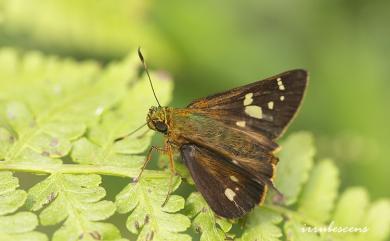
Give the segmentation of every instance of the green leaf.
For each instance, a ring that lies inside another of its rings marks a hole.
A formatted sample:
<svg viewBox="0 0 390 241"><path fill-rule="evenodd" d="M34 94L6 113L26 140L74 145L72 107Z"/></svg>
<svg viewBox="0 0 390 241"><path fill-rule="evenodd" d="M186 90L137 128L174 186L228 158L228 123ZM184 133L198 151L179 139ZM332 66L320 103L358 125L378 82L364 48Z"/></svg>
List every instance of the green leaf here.
<svg viewBox="0 0 390 241"><path fill-rule="evenodd" d="M315 153L315 149L312 135L306 132L299 132L289 136L286 140L281 143L282 150L279 155L279 162L276 169L275 185L284 196L284 204L289 205L295 203L304 183L307 182L308 174L313 164L313 157Z"/></svg>
<svg viewBox="0 0 390 241"><path fill-rule="evenodd" d="M323 160L314 166L313 170L311 171L310 176L303 190L300 198L298 202L299 207L298 210L300 213L318 221L319 222L325 222L329 219L337 194L339 183L338 171L332 161L328 160Z"/></svg>
<svg viewBox="0 0 390 241"><path fill-rule="evenodd" d="M266 241L279 241L282 236L282 231L278 225L282 222L282 216L275 212L262 207L258 207L253 210L249 215L246 224L245 230L242 235L239 241L259 241L257 240Z"/></svg>
<svg viewBox="0 0 390 241"><path fill-rule="evenodd" d="M11 172L0 172L0 240L7 240L26 241L30 240L37 241L43 241L47 240L47 236L34 230L38 225L38 221L36 215L30 212L19 212L10 215L4 216L5 214L9 214L14 212L23 205L26 199L27 195L25 191L21 190L15 190L19 186L17 177L13 177Z"/></svg>
<svg viewBox="0 0 390 241"><path fill-rule="evenodd" d="M0 215L5 215L3 214L11 213L15 211L24 203L26 199L26 195L25 191L21 190L15 190L15 191L8 193L5 195L0 196Z"/></svg>
<svg viewBox="0 0 390 241"><path fill-rule="evenodd" d="M138 234L138 240L176 241L181 241L190 240L190 236L180 233L186 230L190 225L190 220L184 215L175 213L184 208L184 199L179 196L172 195L165 207L161 207L165 199L168 192L168 187L169 183L167 175L162 178L144 174L140 180L136 183L132 183L125 187L116 197L117 212L122 213L130 213L126 223L127 229L133 233ZM180 185L180 179L175 177L173 191Z"/></svg>
<svg viewBox="0 0 390 241"><path fill-rule="evenodd" d="M224 241L228 235L226 233L231 229L232 225L228 220L216 217L214 213L207 204L201 195L201 194L196 192L190 195L186 202L186 213L192 220L192 226L196 232L200 232L201 234L200 240L203 241L213 240L218 241Z"/></svg>
<svg viewBox="0 0 390 241"><path fill-rule="evenodd" d="M99 175L66 175L57 173L52 175L31 188L28 193L27 207L33 211L43 209L39 216L42 225L54 225L66 220L62 227L53 235L53 240L62 240L71 238L76 241L79 236L86 236L91 233L101 236L103 240L120 239L120 234L115 226L107 224L97 223L96 221L104 220L111 216L115 211L115 205L109 201L101 200L105 195L105 190L99 186L101 179ZM103 226L109 226L109 228L101 229L96 228ZM114 237L109 239L108 237Z"/></svg>
<svg viewBox="0 0 390 241"><path fill-rule="evenodd" d="M359 240L366 240L379 241L386 240L389 235L390 231L390 201L387 199L383 199L375 202L371 205L361 225L368 228L368 232L359 234Z"/></svg>
<svg viewBox="0 0 390 241"><path fill-rule="evenodd" d="M20 212L14 215L6 216L0 216L0 236L2 240L23 241L44 241L48 240L46 235L39 232L33 231L38 225L38 221L36 215L32 213L28 212Z"/></svg>
<svg viewBox="0 0 390 241"><path fill-rule="evenodd" d="M367 192L364 188L355 187L353 188L349 188L342 194L337 203L333 217L332 221L333 220L337 226L351 226L356 227L360 226L362 222L367 209L369 204L369 198Z"/></svg>
<svg viewBox="0 0 390 241"><path fill-rule="evenodd" d="M369 198L367 192L364 188L357 187L353 187L348 189L342 194L337 203L333 216L329 225L327 226L333 228L337 231L331 233L323 233L324 239L344 241L354 241L359 240L360 233L356 232L339 232L338 229L352 227L350 228L364 229L363 220L366 214L369 203Z"/></svg>
<svg viewBox="0 0 390 241"><path fill-rule="evenodd" d="M82 123L96 117L94 113L99 105L110 105L112 101L98 91L98 83L91 82L92 77L98 69L90 64L77 64L71 61L60 61L48 58L44 58L39 54L31 53L21 57L11 50L0 50L0 63L12 59L16 71L10 71L0 72L0 87L2 91L3 107L1 111L6 125L11 127L15 134L14 141L4 154L4 158L6 163L27 162L60 163L59 158L67 155L71 147L70 141L78 137L84 133L86 124ZM87 71L87 75L83 76L83 71ZM79 75L73 74L80 71Z"/></svg>
<svg viewBox="0 0 390 241"><path fill-rule="evenodd" d="M13 177L11 172L0 172L0 215L3 215L15 212L15 211L23 205L25 201L27 196L25 191L21 190L17 190L15 189L19 186L18 181L17 177Z"/></svg>

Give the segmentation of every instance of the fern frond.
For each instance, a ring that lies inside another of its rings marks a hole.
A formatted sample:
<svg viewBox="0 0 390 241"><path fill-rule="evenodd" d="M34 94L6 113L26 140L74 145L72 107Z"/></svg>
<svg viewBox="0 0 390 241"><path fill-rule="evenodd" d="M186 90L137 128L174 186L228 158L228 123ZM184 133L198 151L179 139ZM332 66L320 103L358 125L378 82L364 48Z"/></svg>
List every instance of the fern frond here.
<svg viewBox="0 0 390 241"><path fill-rule="evenodd" d="M228 233L232 226L232 223L225 219L216 217L214 213L207 204L201 195L201 194L196 192L191 194L188 198L186 202L186 215L192 219L192 227L196 232L201 233L200 240L205 241L209 240L222 241L226 240L229 235Z"/></svg>
<svg viewBox="0 0 390 241"><path fill-rule="evenodd" d="M295 203L301 191L303 184L307 181L309 174L314 162L314 156L316 151L313 138L311 134L306 132L300 132L290 136L285 141L281 143L282 150L278 155L280 160L277 167L275 182L276 187L284 194L284 204L291 205Z"/></svg>
<svg viewBox="0 0 390 241"><path fill-rule="evenodd" d="M283 221L282 215L274 211L265 209L260 207L255 209L249 216L247 222L247 226L244 232L239 241L251 241L258 240L277 241L281 239L278 239L282 236L282 232L278 225Z"/></svg>
<svg viewBox="0 0 390 241"><path fill-rule="evenodd" d="M29 240L36 241L44 241L48 240L46 235L40 232L34 231L38 224L38 219L34 213L22 211L20 212L16 212L25 202L27 196L26 192L16 188L19 186L18 179L13 176L11 172L0 172L0 240L6 240L25 241Z"/></svg>
<svg viewBox="0 0 390 241"><path fill-rule="evenodd" d="M112 225L105 223L98 223L97 221L105 220L115 213L115 205L109 201L101 200L105 195L105 190L99 186L101 182L100 176L96 175L65 175L58 173L50 176L30 189L26 205L30 210L35 211L42 210L39 216L42 225L55 225L65 220L64 225L54 233L53 240L62 240L65 238L75 240L79 237L88 236L98 236L108 240L106 237L111 237L120 238L120 234L118 229Z"/></svg>
<svg viewBox="0 0 390 241"><path fill-rule="evenodd" d="M190 222L189 218L176 212L184 208L184 198L176 195L171 195L168 201L164 207L161 206L165 200L169 188L168 173L166 173L166 176L161 178L145 175L137 183L132 183L125 187L116 197L116 202L118 213L130 213L126 223L126 226L129 231L138 235L138 240L180 241L184 241L191 240L190 236L180 233L184 231L190 226ZM175 178L174 190L179 186L181 182L179 178Z"/></svg>

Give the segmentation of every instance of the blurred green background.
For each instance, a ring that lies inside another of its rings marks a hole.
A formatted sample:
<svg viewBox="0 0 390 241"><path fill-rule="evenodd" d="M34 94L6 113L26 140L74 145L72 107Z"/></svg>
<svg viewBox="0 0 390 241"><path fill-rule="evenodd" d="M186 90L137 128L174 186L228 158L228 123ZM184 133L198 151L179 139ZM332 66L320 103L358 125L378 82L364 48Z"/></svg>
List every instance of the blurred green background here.
<svg viewBox="0 0 390 241"><path fill-rule="evenodd" d="M175 88L173 106L180 107L199 97L264 78L292 68L306 68L310 73L310 86L301 112L289 130L310 130L315 134L319 150L318 157L331 157L341 169L342 187L353 185L366 186L370 191L372 197L389 196L388 179L390 148L389 106L390 102L390 61L390 1L383 0L363 1L340 0L246 1L196 1L176 0L154 1L97 0L30 0L0 0L0 46L12 46L23 51L32 49L51 54L79 59L94 59L105 63L122 57L141 46L151 68L168 70L175 78Z"/></svg>

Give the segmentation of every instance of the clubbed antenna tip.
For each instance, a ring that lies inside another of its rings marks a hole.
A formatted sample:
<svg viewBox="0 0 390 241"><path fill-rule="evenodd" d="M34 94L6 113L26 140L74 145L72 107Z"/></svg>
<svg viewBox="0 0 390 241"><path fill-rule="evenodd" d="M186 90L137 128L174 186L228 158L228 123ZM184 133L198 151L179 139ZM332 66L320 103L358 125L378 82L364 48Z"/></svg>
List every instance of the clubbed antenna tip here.
<svg viewBox="0 0 390 241"><path fill-rule="evenodd" d="M141 51L141 47L138 47L138 55L142 63L149 80L150 85L154 96L156 100L159 107L161 107L160 103L157 98L153 85L151 79L147 66Z"/></svg>
<svg viewBox="0 0 390 241"><path fill-rule="evenodd" d="M144 58L141 52L141 47L138 47L138 55L140 59L143 64L145 63L144 60Z"/></svg>

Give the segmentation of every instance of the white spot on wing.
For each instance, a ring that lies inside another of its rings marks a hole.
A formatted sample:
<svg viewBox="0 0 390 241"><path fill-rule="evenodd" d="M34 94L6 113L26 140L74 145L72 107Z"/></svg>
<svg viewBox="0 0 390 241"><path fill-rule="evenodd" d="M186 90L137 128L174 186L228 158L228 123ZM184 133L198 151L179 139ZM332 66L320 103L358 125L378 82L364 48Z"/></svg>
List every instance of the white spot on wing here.
<svg viewBox="0 0 390 241"><path fill-rule="evenodd" d="M236 160L232 160L232 163L236 165L240 165L239 164Z"/></svg>
<svg viewBox="0 0 390 241"><path fill-rule="evenodd" d="M263 116L262 109L261 107L253 105L249 106L246 106L245 109L245 113L246 113L250 116L258 119L262 119Z"/></svg>
<svg viewBox="0 0 390 241"><path fill-rule="evenodd" d="M236 178L238 177L236 177L232 175L231 174L230 178L233 182L237 182L237 183L240 181Z"/></svg>
<svg viewBox="0 0 390 241"><path fill-rule="evenodd" d="M238 121L237 120L236 125L240 127L245 127L246 126L246 122L244 121Z"/></svg>
<svg viewBox="0 0 390 241"><path fill-rule="evenodd" d="M249 93L245 95L245 98L243 103L245 107L246 106L252 104L253 101L252 96L253 98L253 93Z"/></svg>
<svg viewBox="0 0 390 241"><path fill-rule="evenodd" d="M281 77L277 78L277 85L278 83L279 90L285 90L285 86L284 86L281 78L279 78Z"/></svg>
<svg viewBox="0 0 390 241"><path fill-rule="evenodd" d="M273 101L269 101L271 102L268 102L268 109L272 110L274 106L274 102Z"/></svg>
<svg viewBox="0 0 390 241"><path fill-rule="evenodd" d="M236 194L232 189L228 188L226 188L224 193L227 198L231 201L234 201L234 196L235 198Z"/></svg>
<svg viewBox="0 0 390 241"><path fill-rule="evenodd" d="M237 191L239 191L239 188L237 187L234 189Z"/></svg>
<svg viewBox="0 0 390 241"><path fill-rule="evenodd" d="M282 95L281 97L280 95L280 100L283 101L284 101L285 97Z"/></svg>

